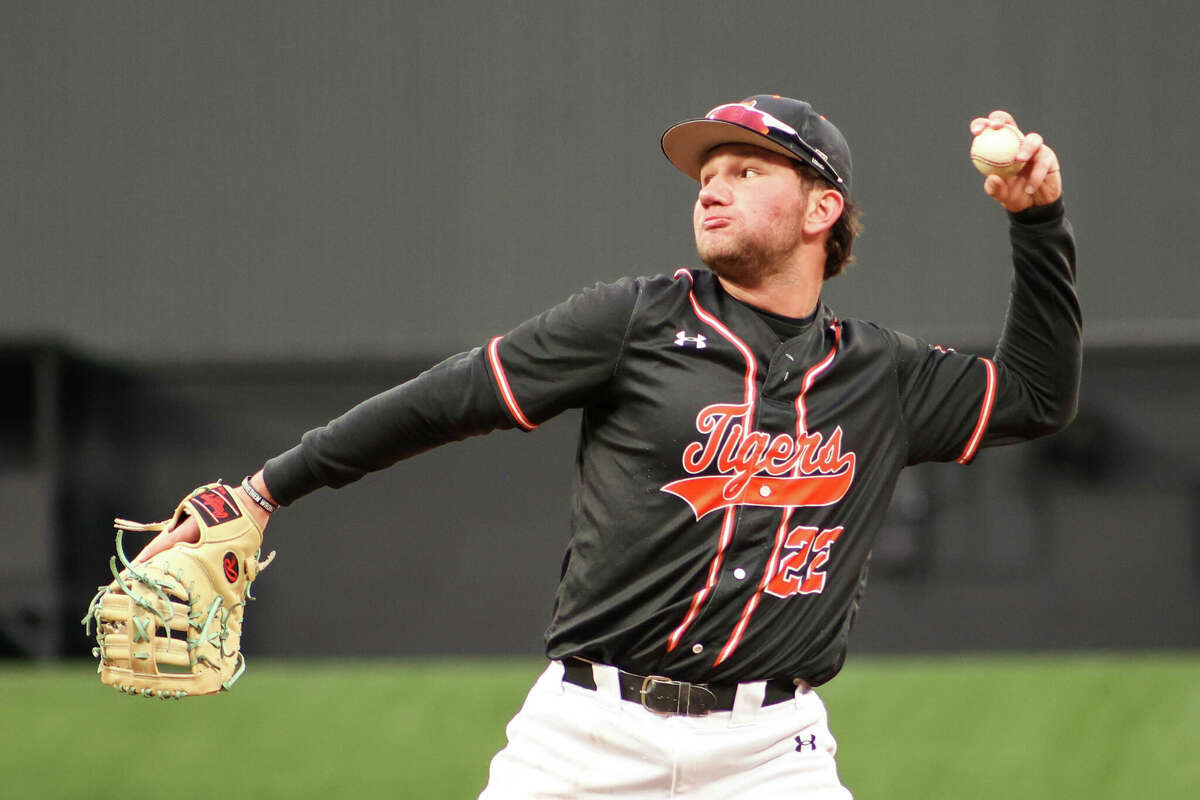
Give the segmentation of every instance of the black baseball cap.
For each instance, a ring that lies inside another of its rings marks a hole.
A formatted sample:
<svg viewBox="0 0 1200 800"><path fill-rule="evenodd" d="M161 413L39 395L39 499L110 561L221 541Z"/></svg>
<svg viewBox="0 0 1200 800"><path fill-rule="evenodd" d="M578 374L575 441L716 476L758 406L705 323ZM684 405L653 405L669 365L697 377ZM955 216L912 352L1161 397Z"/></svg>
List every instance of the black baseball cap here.
<svg viewBox="0 0 1200 800"><path fill-rule="evenodd" d="M800 162L818 173L848 198L851 186L851 159L849 147L841 132L807 102L780 96L763 94L713 108L703 118L686 120L670 127L661 138L663 153L679 169L697 181L705 155L715 146L732 143L748 143L779 153Z"/></svg>

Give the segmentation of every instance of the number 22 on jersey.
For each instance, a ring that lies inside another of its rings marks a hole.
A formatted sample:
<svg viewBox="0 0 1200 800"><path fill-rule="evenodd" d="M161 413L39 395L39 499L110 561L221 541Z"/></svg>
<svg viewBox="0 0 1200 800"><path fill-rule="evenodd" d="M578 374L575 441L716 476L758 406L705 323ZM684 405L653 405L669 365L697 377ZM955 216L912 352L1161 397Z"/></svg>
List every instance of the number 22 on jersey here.
<svg viewBox="0 0 1200 800"><path fill-rule="evenodd" d="M825 566L829 560L831 548L843 532L843 527L821 530L815 527L799 526L790 530L783 546L788 552L781 562L778 570L765 587L765 593L782 598L797 594L816 594L823 591L826 581Z"/></svg>

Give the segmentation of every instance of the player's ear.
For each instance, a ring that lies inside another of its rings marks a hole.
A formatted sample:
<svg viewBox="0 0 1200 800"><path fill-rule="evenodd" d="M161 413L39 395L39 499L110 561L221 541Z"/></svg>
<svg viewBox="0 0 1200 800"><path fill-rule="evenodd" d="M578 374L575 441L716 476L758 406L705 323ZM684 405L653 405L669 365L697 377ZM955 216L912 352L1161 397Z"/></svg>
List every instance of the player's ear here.
<svg viewBox="0 0 1200 800"><path fill-rule="evenodd" d="M833 189L825 188L813 188L809 193L809 202L805 213L804 232L810 235L816 235L831 228L840 217L845 205L845 201L841 193Z"/></svg>

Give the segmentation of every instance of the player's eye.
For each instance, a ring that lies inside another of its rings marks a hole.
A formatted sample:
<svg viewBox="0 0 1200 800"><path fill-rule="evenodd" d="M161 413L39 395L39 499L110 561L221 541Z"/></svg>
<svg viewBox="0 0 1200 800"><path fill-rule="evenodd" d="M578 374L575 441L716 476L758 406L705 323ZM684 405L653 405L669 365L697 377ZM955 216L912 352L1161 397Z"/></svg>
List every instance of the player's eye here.
<svg viewBox="0 0 1200 800"><path fill-rule="evenodd" d="M757 168L751 167L746 167L741 170L739 174L743 178L755 176L761 174Z"/></svg>

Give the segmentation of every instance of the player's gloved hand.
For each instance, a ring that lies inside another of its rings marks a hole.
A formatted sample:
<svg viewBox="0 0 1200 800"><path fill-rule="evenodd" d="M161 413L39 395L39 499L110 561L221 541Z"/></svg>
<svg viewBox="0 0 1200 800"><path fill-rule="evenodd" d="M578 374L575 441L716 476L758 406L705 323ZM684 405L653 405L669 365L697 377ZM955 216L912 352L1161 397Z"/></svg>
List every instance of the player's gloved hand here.
<svg viewBox="0 0 1200 800"><path fill-rule="evenodd" d="M216 693L230 688L246 669L240 646L246 604L251 598L250 585L273 560L274 553L261 557L263 534L259 519L268 513L244 498L246 493L218 482L199 487L182 499L168 521L145 523L116 519L116 554L108 563L113 582L99 588L81 622L89 634L95 630L101 681L129 694L170 699ZM122 543L125 532L157 531L154 554L142 553L143 561L127 560ZM189 541L190 530L197 530L194 543Z"/></svg>
<svg viewBox="0 0 1200 800"><path fill-rule="evenodd" d="M1016 158L1025 165L1019 173L1007 178L996 175L988 175L984 182L984 191L1010 212L1018 212L1036 205L1048 205L1062 196L1062 178L1057 155L1045 142L1039 133L1026 133ZM970 131L973 137L988 127L998 129L1007 124L1017 125L1012 115L1002 110L996 110L987 116L973 119L970 124Z"/></svg>
<svg viewBox="0 0 1200 800"><path fill-rule="evenodd" d="M133 560L135 564L145 562L158 553L166 550L178 543L194 543L199 541L200 535L199 526L193 517L187 516L179 524L161 532L148 542ZM237 496L261 530L266 528L270 515L251 500L241 487L230 487L231 492Z"/></svg>

